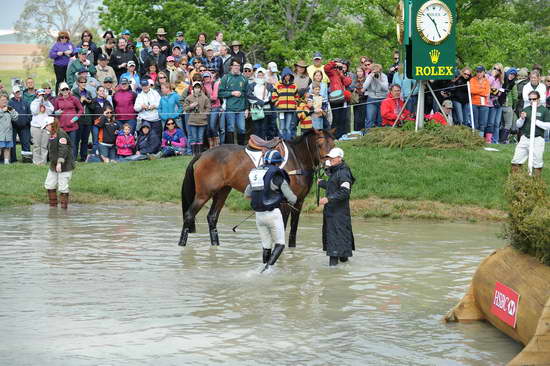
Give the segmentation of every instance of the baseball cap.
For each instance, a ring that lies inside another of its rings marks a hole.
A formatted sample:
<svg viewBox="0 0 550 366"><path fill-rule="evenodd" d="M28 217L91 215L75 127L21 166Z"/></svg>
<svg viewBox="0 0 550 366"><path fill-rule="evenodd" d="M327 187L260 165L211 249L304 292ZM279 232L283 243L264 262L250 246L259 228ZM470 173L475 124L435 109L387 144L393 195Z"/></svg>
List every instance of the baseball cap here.
<svg viewBox="0 0 550 366"><path fill-rule="evenodd" d="M140 85L143 86L148 86L149 84L149 80L147 79L143 79L140 81Z"/></svg>
<svg viewBox="0 0 550 366"><path fill-rule="evenodd" d="M46 117L44 126L41 128L45 129L46 127L47 126L54 123L55 119L53 116L50 116Z"/></svg>
<svg viewBox="0 0 550 366"><path fill-rule="evenodd" d="M206 51L212 51L215 49L210 45L207 46L203 49Z"/></svg>
<svg viewBox="0 0 550 366"><path fill-rule="evenodd" d="M104 82L111 82L111 83L113 82L113 78L108 76L104 78Z"/></svg>
<svg viewBox="0 0 550 366"><path fill-rule="evenodd" d="M181 31L177 31L179 32L176 32L176 36L182 36L185 34Z"/></svg>
<svg viewBox="0 0 550 366"><path fill-rule="evenodd" d="M252 70L253 68L251 64L250 63L246 63L245 65L244 63L243 69L247 69Z"/></svg>
<svg viewBox="0 0 550 366"><path fill-rule="evenodd" d="M339 148L335 147L337 148L332 148L328 154L327 153L326 157L333 158L339 157L343 158L344 156L344 151L340 148Z"/></svg>
<svg viewBox="0 0 550 366"><path fill-rule="evenodd" d="M78 53L81 54L87 54L88 51L87 50L83 48L79 48Z"/></svg>
<svg viewBox="0 0 550 366"><path fill-rule="evenodd" d="M208 72L204 72L200 75L204 78L205 77L212 77L212 74L211 73L207 71Z"/></svg>
<svg viewBox="0 0 550 366"><path fill-rule="evenodd" d="M21 91L21 88L20 87L16 85L16 87L15 85L12 89L12 91L14 94Z"/></svg>
<svg viewBox="0 0 550 366"><path fill-rule="evenodd" d="M41 95L45 94L45 90L43 89L38 89L36 93L37 95Z"/></svg>
<svg viewBox="0 0 550 366"><path fill-rule="evenodd" d="M193 88L198 85L201 86L202 86L202 83L200 81L197 81L193 82Z"/></svg>
<svg viewBox="0 0 550 366"><path fill-rule="evenodd" d="M258 69L262 67L260 63L256 63L258 64L254 64L253 68L256 69Z"/></svg>
<svg viewBox="0 0 550 366"><path fill-rule="evenodd" d="M442 102L442 106L446 108L453 108L453 104L451 100L445 100Z"/></svg>
<svg viewBox="0 0 550 366"><path fill-rule="evenodd" d="M475 72L484 72L485 70L484 66L480 65L478 66L477 66L475 70L477 71Z"/></svg>
<svg viewBox="0 0 550 366"><path fill-rule="evenodd" d="M125 30L120 34L125 35L131 35L131 32L127 29Z"/></svg>
<svg viewBox="0 0 550 366"><path fill-rule="evenodd" d="M136 63L133 61L128 61L127 64L128 68L130 66L136 66Z"/></svg>
<svg viewBox="0 0 550 366"><path fill-rule="evenodd" d="M321 53L319 52L315 52L313 56L313 59L321 59L323 58Z"/></svg>
<svg viewBox="0 0 550 366"><path fill-rule="evenodd" d="M104 54L100 54L98 58L99 61L105 60L109 60L108 59Z"/></svg>
<svg viewBox="0 0 550 366"><path fill-rule="evenodd" d="M121 78L120 83L121 84L129 84L129 80L126 78Z"/></svg>
<svg viewBox="0 0 550 366"><path fill-rule="evenodd" d="M79 74L84 73L88 73L88 70L85 68L81 68L78 72Z"/></svg>
<svg viewBox="0 0 550 366"><path fill-rule="evenodd" d="M51 89L51 85L47 82L45 82L41 84L41 88L44 89Z"/></svg>
<svg viewBox="0 0 550 366"><path fill-rule="evenodd" d="M175 58L172 56L169 56L165 59L169 62L170 61L175 61Z"/></svg>
<svg viewBox="0 0 550 366"><path fill-rule="evenodd" d="M59 84L59 90L68 89L70 89L68 84L65 82L63 82Z"/></svg>
<svg viewBox="0 0 550 366"><path fill-rule="evenodd" d="M272 72L278 72L278 68L276 63L274 62L269 62L267 66L268 69Z"/></svg>

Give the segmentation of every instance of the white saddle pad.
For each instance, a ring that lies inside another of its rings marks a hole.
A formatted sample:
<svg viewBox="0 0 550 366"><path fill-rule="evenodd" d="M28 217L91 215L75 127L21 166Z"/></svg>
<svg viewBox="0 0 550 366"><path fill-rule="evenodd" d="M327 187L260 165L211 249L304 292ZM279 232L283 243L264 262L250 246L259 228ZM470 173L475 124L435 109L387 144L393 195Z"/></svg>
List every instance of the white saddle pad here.
<svg viewBox="0 0 550 366"><path fill-rule="evenodd" d="M262 161L263 155L263 151L251 150L245 147L245 151L247 154L251 159L253 163L256 168L259 166ZM286 164L288 160L288 149L285 142L283 142L284 154L283 162L280 167L282 170Z"/></svg>

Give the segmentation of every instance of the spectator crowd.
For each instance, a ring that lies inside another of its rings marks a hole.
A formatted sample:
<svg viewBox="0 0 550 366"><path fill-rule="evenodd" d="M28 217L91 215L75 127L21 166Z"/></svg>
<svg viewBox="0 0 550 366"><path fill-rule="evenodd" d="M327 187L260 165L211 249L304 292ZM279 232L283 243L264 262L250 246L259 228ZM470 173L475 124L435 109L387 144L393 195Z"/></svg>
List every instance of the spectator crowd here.
<svg viewBox="0 0 550 366"><path fill-rule="evenodd" d="M103 162L150 159L172 156L195 154L223 143L245 145L247 134L253 133L267 140L277 136L290 140L305 129L335 128L335 138L346 139L349 131L365 133L372 128L385 126L398 127L419 113L439 123L474 126L487 143L508 143L523 109L529 105L529 94L534 90L540 94L543 106L550 107L550 76L544 74L541 66L535 65L529 69L497 64L488 69L481 65L457 70L454 79L429 82L435 93L426 92L424 111L417 111L419 84L405 75L399 52L393 52L392 65L387 71L370 57L362 56L354 69L349 61L341 59L325 60L320 52L313 54L310 62L298 61L290 67L270 62L265 65L249 63L240 41L224 42L223 32L217 32L210 42L206 33L200 33L195 41L186 41L183 32L177 32L172 39L163 28L158 28L154 37L144 32L135 38L127 29L117 36L111 31L104 32L100 46L89 31L84 31L78 41L73 43L68 32L60 32L49 52L56 79L55 85L44 83L38 89L32 77L12 86L11 92L0 83L0 149L5 164L16 161L15 144L17 137L21 144L21 158L39 165L46 165L48 136L43 128L48 116L54 115L70 139L74 160Z"/></svg>

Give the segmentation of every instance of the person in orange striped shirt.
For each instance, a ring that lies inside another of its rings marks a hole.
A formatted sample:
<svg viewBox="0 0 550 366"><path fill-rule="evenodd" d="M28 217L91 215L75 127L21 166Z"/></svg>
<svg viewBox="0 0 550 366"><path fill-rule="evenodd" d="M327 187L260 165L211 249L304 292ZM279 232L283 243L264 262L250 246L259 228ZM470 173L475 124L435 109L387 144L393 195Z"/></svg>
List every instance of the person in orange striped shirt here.
<svg viewBox="0 0 550 366"><path fill-rule="evenodd" d="M279 117L279 132L282 138L288 140L295 136L296 132L296 119L295 112L297 105L297 87L294 81L294 77L290 68L287 67L283 69L281 76L281 81L275 85L275 89L272 94L272 99Z"/></svg>

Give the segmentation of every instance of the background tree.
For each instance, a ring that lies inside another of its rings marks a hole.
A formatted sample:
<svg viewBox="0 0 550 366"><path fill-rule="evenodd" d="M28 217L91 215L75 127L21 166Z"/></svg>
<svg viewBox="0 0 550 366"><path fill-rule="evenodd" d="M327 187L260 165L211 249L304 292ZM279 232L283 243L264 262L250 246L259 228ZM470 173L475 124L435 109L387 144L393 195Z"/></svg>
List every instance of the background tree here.
<svg viewBox="0 0 550 366"><path fill-rule="evenodd" d="M97 23L97 3L93 0L45 0L41 1L27 0L23 10L19 18L13 27L18 33L18 37L25 40L32 40L43 45L49 45L56 39L58 31L68 31L73 40L77 34L89 27L95 27Z"/></svg>
<svg viewBox="0 0 550 366"><path fill-rule="evenodd" d="M395 33L394 11L398 0L177 0L104 0L99 10L100 26L119 32L126 28L136 35L146 30L153 35L158 27L164 27L172 39L176 31L184 31L188 43L194 43L199 32L205 32L212 38L215 31L223 31L227 42L236 39L244 43L244 50L252 62L262 62L273 61L290 64L299 59L311 60L311 55L316 51L322 51L326 59L336 57L345 57L356 63L361 55L370 56L387 68L392 62L392 50L398 48ZM535 62L550 67L550 26L547 21L550 16L550 2L546 0L457 0L458 26L458 52L459 66L483 64L488 66L496 62L517 66L531 66Z"/></svg>

